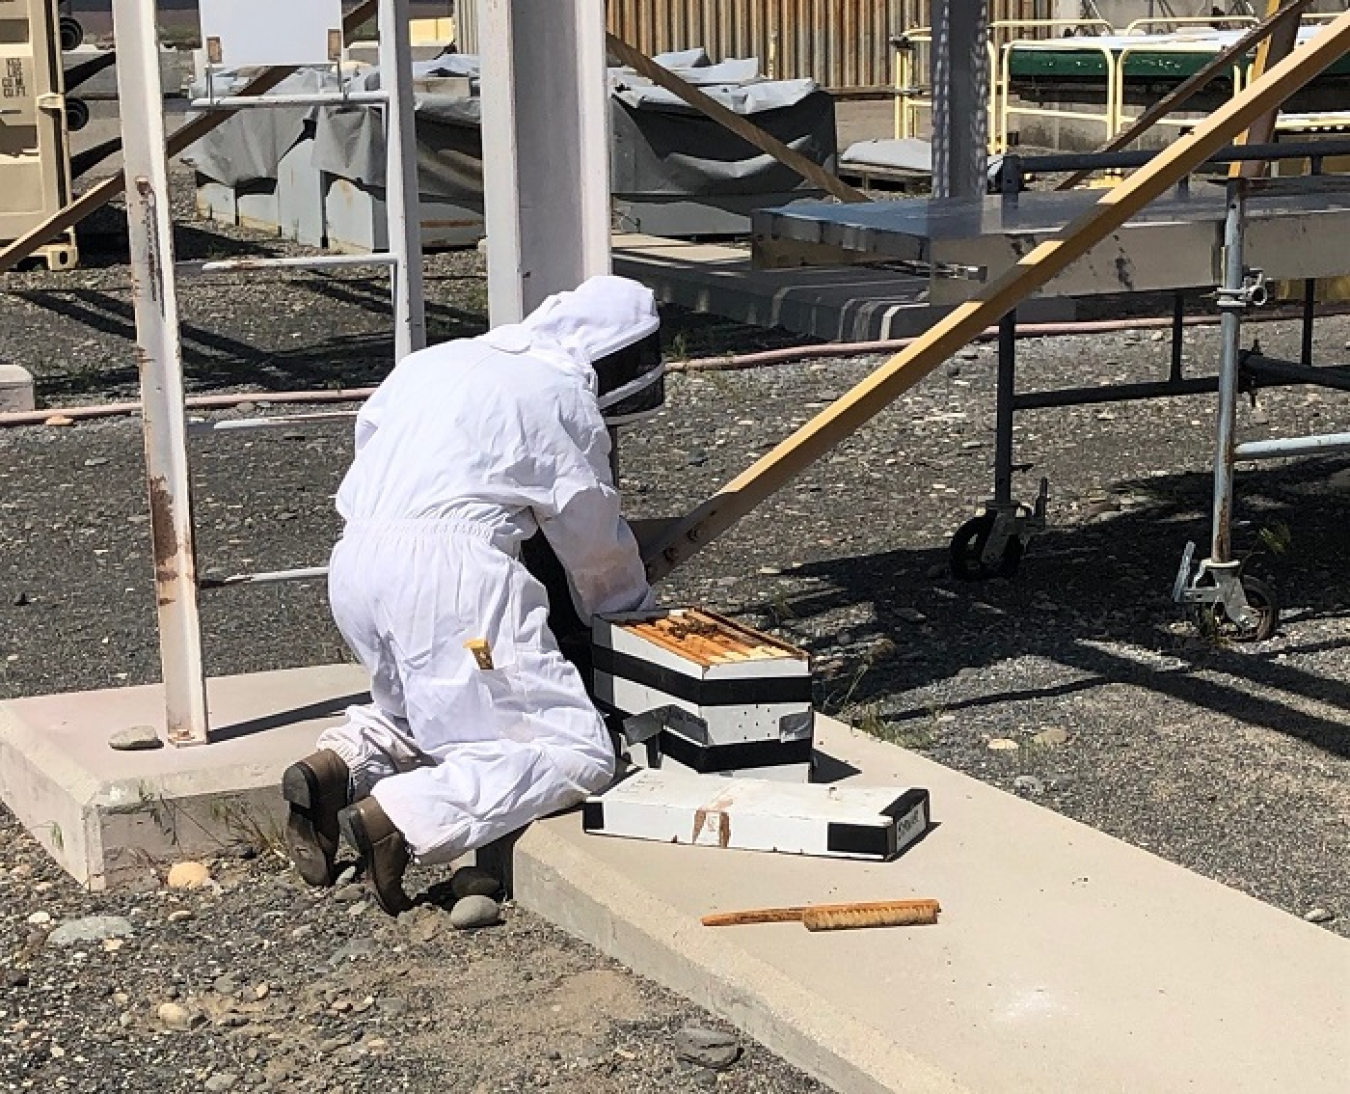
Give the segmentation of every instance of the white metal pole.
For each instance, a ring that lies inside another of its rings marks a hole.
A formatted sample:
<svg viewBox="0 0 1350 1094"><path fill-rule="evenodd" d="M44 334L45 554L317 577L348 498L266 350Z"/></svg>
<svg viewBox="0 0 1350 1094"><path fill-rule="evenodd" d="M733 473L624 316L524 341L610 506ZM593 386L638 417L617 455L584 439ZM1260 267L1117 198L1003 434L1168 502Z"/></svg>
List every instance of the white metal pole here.
<svg viewBox="0 0 1350 1094"><path fill-rule="evenodd" d="M516 144L517 87L514 42L514 0L468 0L477 5L481 83L481 117L490 323L495 326L519 321L525 316L519 199L519 161ZM555 59L558 64L568 63L561 55Z"/></svg>
<svg viewBox="0 0 1350 1094"><path fill-rule="evenodd" d="M386 206L388 217L388 249L397 261L390 272L395 324L395 362L426 345L423 290L423 256L421 234L410 33L406 0L379 0L379 56L381 89L387 97L384 112L386 152Z"/></svg>
<svg viewBox="0 0 1350 1094"><path fill-rule="evenodd" d="M518 321L548 295L610 270L609 117L604 0L479 0L479 37L482 73L484 169L490 320L494 324Z"/></svg>
<svg viewBox="0 0 1350 1094"><path fill-rule="evenodd" d="M208 727L197 596L194 532L191 512L181 354L173 252L172 229L154 0L114 0L113 8L131 262L131 284L136 323L144 437L168 740L179 745L207 743Z"/></svg>

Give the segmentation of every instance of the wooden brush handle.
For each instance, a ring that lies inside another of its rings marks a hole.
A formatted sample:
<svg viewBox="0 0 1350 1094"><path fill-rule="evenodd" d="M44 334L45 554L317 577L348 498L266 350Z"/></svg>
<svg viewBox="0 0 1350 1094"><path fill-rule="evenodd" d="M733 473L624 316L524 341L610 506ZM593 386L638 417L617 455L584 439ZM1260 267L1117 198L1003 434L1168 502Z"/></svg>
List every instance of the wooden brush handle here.
<svg viewBox="0 0 1350 1094"><path fill-rule="evenodd" d="M915 914L926 918L906 920L906 923L934 923L940 908L939 902L931 899L907 900L795 906L715 913L704 916L701 921L704 926L728 926L775 922L807 921L807 915L818 917L835 915L861 914L866 915L887 914L898 915ZM811 927L807 929L834 929L829 927ZM893 924L859 924L857 926Z"/></svg>
<svg viewBox="0 0 1350 1094"><path fill-rule="evenodd" d="M934 903L926 907L883 906L871 908L838 909L814 908L807 910L802 917L802 922L808 931L822 931L876 927L885 927L936 924L939 907Z"/></svg>

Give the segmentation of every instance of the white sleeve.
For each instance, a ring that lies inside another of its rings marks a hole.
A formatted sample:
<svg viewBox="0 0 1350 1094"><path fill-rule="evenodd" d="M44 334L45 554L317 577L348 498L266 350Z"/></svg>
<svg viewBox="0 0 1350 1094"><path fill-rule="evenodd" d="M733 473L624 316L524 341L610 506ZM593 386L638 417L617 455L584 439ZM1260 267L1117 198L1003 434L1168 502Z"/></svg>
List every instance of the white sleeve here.
<svg viewBox="0 0 1350 1094"><path fill-rule="evenodd" d="M358 412L355 425L354 452L359 454L365 446L375 435L382 421L384 409L389 397L388 388L392 374L375 391Z"/></svg>
<svg viewBox="0 0 1350 1094"><path fill-rule="evenodd" d="M575 607L583 622L589 623L592 615L646 609L656 603L634 535L620 513L620 498L612 480L609 461L609 438L593 398L583 395L573 413L565 414L558 442L553 454L556 474L547 504L535 508L540 527L568 575Z"/></svg>

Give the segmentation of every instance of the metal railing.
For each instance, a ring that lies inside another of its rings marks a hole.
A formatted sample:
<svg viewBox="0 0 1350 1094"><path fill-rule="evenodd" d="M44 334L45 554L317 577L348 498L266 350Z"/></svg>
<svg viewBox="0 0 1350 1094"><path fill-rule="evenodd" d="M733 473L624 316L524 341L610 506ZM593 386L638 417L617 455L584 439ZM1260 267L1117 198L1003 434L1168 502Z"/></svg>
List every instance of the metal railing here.
<svg viewBox="0 0 1350 1094"><path fill-rule="evenodd" d="M1126 104L1129 60L1144 55L1194 52L1202 39L1182 34L1171 36L1149 34L1150 28L1224 25L1250 27L1260 23L1253 15L1178 16L1169 14L1133 21L1119 32L1104 18L1002 20L990 24L989 51L991 75L989 99L989 154L1004 154L1014 145L1014 118L1080 122L1101 127L1104 143L1126 130L1138 117ZM1103 85L1100 110L1079 102L1070 106L1040 105L1018 101L1012 91L1014 54L1042 50L1090 53L1100 58ZM893 39L894 61L894 136L899 139L919 137L921 116L932 108L931 88L927 85L928 53L932 39L931 27L919 27ZM1307 122L1281 122L1280 132L1293 133L1339 128L1350 121L1350 112L1331 111L1308 117ZM1247 61L1236 61L1229 71L1230 97L1240 94L1247 82ZM1166 117L1156 124L1182 132L1194 127L1195 117ZM1335 18L1337 13L1307 13L1302 17L1309 23L1325 23ZM1139 44L1124 45L1092 40L1099 37L1140 38ZM1004 37L1013 31L1035 31L1036 37ZM1065 37L1049 37L1056 32L1072 32Z"/></svg>

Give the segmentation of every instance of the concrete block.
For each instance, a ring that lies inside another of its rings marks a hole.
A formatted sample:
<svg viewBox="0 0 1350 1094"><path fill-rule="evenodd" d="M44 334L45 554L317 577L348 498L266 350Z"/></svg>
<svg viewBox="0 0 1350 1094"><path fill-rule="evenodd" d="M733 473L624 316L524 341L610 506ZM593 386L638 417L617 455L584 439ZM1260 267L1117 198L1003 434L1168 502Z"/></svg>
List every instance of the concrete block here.
<svg viewBox="0 0 1350 1094"><path fill-rule="evenodd" d="M30 411L35 409L34 381L32 375L23 367L13 364L0 363L0 412L13 411Z"/></svg>
<svg viewBox="0 0 1350 1094"><path fill-rule="evenodd" d="M215 741L207 746L121 752L107 746L113 732L145 723L163 730L162 688L151 686L19 699L0 703L0 797L66 871L92 890L144 884L172 860L213 855L240 841L279 840L285 808L278 787L281 770L308 752L321 729L335 720L346 706L362 700L367 678L356 666L331 666L212 680L207 691Z"/></svg>
<svg viewBox="0 0 1350 1094"><path fill-rule="evenodd" d="M361 254L385 250L388 245L388 222L383 188L365 186L352 180L325 174L323 188L323 216L328 247L336 252ZM422 195L419 204L423 249L474 247L485 233L485 219L482 201L467 198L458 200Z"/></svg>

